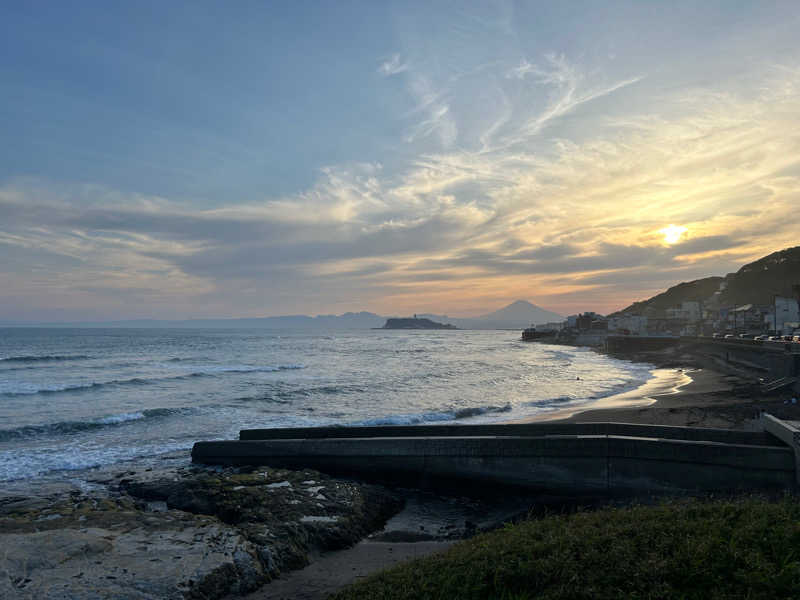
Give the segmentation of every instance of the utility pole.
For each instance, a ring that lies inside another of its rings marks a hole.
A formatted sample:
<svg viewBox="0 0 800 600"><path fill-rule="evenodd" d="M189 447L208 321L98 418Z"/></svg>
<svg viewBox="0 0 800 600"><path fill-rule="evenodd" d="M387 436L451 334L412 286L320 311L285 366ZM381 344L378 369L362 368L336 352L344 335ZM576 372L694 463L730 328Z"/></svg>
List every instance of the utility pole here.
<svg viewBox="0 0 800 600"><path fill-rule="evenodd" d="M773 295L773 299L774 319L774 330L773 335L778 335L777 332L777 295Z"/></svg>

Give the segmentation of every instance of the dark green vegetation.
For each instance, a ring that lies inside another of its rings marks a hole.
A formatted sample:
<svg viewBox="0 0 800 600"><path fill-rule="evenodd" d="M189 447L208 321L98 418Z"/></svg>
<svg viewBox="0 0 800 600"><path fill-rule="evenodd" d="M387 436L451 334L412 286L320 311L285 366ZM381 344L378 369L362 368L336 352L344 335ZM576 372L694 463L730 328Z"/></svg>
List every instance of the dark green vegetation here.
<svg viewBox="0 0 800 600"><path fill-rule="evenodd" d="M704 301L712 296L719 290L720 284L724 281L724 277L709 277L703 279L681 283L647 300L634 303L621 311L614 313L608 317L624 314L631 314L651 316L660 315L668 308L675 307L686 301Z"/></svg>
<svg viewBox="0 0 800 600"><path fill-rule="evenodd" d="M665 309L679 305L685 301L712 302L724 307L751 303L761 305L771 305L775 295L786 297L797 297L797 290L792 287L800 283L800 246L778 251L742 267L735 273L728 274L724 277L710 277L679 284L645 301L636 302L611 316L622 314L636 314L652 316L659 316ZM724 282L724 289L720 290L720 285Z"/></svg>
<svg viewBox="0 0 800 600"><path fill-rule="evenodd" d="M458 328L451 324L444 324L425 318L388 318L382 329L456 329Z"/></svg>
<svg viewBox="0 0 800 600"><path fill-rule="evenodd" d="M711 501L681 500L654 506L615 508L530 520L461 542L444 553L405 564L372 577L337 594L336 599L496 598L501 599L693 598L702 599L740 598L757 599L800 598L800 502L793 497L774 502L756 498Z"/></svg>

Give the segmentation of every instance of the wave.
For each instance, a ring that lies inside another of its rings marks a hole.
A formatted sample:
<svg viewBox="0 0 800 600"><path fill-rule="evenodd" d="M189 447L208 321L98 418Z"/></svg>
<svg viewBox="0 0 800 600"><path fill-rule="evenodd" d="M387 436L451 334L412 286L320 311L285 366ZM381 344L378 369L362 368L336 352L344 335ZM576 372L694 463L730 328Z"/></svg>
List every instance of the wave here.
<svg viewBox="0 0 800 600"><path fill-rule="evenodd" d="M282 404L290 404L294 399L301 398L309 398L317 395L330 396L340 394L363 393L368 391L368 387L360 384L332 384L319 386L291 389L279 389L252 396L245 396L233 399L234 402L270 402Z"/></svg>
<svg viewBox="0 0 800 600"><path fill-rule="evenodd" d="M512 406L509 404L498 406L493 405L480 407L473 407L425 413L393 415L370 419L348 424L351 426L371 426L394 425L413 425L437 422L442 422L453 421L470 418L486 414L511 412Z"/></svg>
<svg viewBox="0 0 800 600"><path fill-rule="evenodd" d="M145 378L139 377L101 382L96 382L76 384L35 384L24 382L6 382L5 389L0 388L0 395L13 396L39 394L49 394L93 390L109 387L126 386L142 386L165 381L176 381L204 377L214 377L221 373L235 373L274 372L288 370L303 369L304 365L279 365L258 367L240 366L215 366L205 367L201 370L175 375Z"/></svg>
<svg viewBox="0 0 800 600"><path fill-rule="evenodd" d="M88 360L94 358L86 355L24 355L22 356L0 357L0 362L5 363L36 362L72 361L75 360Z"/></svg>
<svg viewBox="0 0 800 600"><path fill-rule="evenodd" d="M175 415L186 415L194 413L196 409L185 407L183 408L161 408L147 409L140 411L112 415L89 421L68 421L39 425L31 425L5 430L0 430L0 442L29 438L36 438L44 436L58 436L94 430L121 425L125 423L147 419L153 419Z"/></svg>
<svg viewBox="0 0 800 600"><path fill-rule="evenodd" d="M559 350L545 350L544 355L550 359L571 361L574 357L571 353Z"/></svg>
<svg viewBox="0 0 800 600"><path fill-rule="evenodd" d="M546 407L550 405L564 404L566 403L573 402L580 399L579 397L565 396L558 396L560 397L542 399L526 402L523 404L524 406L539 407Z"/></svg>
<svg viewBox="0 0 800 600"><path fill-rule="evenodd" d="M273 365L259 366L237 365L230 366L222 365L217 366L213 365L199 367L199 370L185 376L191 376L214 375L218 373L242 373L265 372L275 372L289 370L295 370L304 369L306 365L298 364L287 364L285 365Z"/></svg>

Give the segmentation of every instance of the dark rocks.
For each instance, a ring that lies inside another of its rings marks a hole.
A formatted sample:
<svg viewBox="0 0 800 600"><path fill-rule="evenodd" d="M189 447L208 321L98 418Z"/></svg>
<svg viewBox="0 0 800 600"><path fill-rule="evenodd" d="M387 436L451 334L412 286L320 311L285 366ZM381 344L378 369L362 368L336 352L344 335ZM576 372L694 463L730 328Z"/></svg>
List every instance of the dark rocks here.
<svg viewBox="0 0 800 600"><path fill-rule="evenodd" d="M335 480L313 471L274 470L269 468L213 470L195 467L143 473L125 472L107 497L93 497L77 493L34 498L14 497L0 498L0 574L0 598L17 598L212 598L249 592L286 570L305 566L311 554L349 546L382 525L401 505L399 498L380 487Z"/></svg>
<svg viewBox="0 0 800 600"><path fill-rule="evenodd" d="M127 482L121 487L132 496L149 502L164 501L167 507L195 514L211 515L234 527L256 546L268 573L275 574L286 567L293 568L307 564L309 552L320 552L350 546L370 532L381 527L385 520L400 509L402 502L382 487L344 482L311 470L295 471L260 467L244 469L230 469L217 473L201 470L193 477L185 476L177 480L165 478L139 482Z"/></svg>

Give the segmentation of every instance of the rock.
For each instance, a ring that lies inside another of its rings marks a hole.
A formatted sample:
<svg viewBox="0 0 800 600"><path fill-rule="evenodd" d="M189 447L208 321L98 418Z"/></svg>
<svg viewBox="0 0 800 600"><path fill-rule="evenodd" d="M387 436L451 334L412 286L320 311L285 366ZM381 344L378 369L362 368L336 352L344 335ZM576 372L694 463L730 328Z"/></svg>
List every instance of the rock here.
<svg viewBox="0 0 800 600"><path fill-rule="evenodd" d="M266 573L272 578L282 570L301 567L309 562L309 554L346 547L353 544L372 531L381 527L387 519L401 508L402 502L398 497L379 486L339 481L314 471L292 471L278 468L265 471L262 466L212 472L204 470L176 479L169 477L125 484L124 489L129 495L148 501L165 501L168 508L199 514L212 515L235 527L259 549L265 548L270 559L263 564ZM326 495L309 493L309 480L325 489Z"/></svg>
<svg viewBox="0 0 800 600"><path fill-rule="evenodd" d="M74 508L64 505L50 508L60 511L58 517L44 521L20 513L0 519L0 541L4 550L0 555L0 572L8 573L9 577L0 578L0 597L10 600L17 598L58 599L69 598L170 599L218 597L226 593L243 593L257 588L265 579L256 548L237 530L212 518L177 512L153 514L143 514L127 503L93 502L84 498ZM226 581L220 584L220 574L225 573Z"/></svg>
<svg viewBox="0 0 800 600"><path fill-rule="evenodd" d="M0 599L118 598L123 599L209 599L252 591L285 570L307 565L310 554L349 546L380 526L402 506L399 498L380 487L339 481L313 471L210 469L194 467L137 473L125 472L106 496L88 496L74 491L42 497L0 497ZM307 481L323 487L326 495L309 493Z"/></svg>

